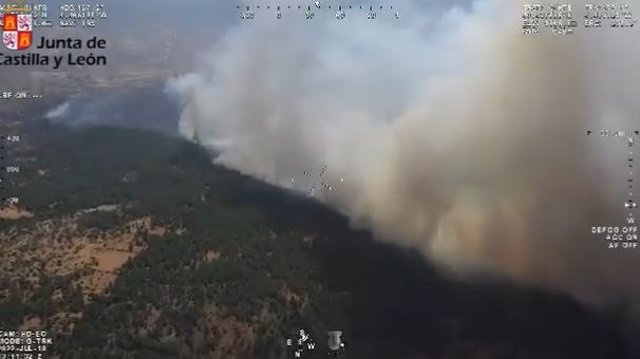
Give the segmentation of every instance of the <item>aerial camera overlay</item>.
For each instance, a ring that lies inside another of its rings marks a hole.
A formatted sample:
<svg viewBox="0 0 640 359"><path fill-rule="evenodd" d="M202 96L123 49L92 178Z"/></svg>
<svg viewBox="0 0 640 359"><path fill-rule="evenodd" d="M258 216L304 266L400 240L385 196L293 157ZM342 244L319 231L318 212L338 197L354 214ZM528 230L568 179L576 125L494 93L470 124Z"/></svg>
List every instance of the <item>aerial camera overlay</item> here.
<svg viewBox="0 0 640 359"><path fill-rule="evenodd" d="M637 175L640 122L640 0L621 2L537 2L505 0L281 1L128 1L88 2L3 0L0 4L2 39L0 56L0 359L168 358L225 359L341 358L359 359L640 359L640 266L638 242Z"/></svg>

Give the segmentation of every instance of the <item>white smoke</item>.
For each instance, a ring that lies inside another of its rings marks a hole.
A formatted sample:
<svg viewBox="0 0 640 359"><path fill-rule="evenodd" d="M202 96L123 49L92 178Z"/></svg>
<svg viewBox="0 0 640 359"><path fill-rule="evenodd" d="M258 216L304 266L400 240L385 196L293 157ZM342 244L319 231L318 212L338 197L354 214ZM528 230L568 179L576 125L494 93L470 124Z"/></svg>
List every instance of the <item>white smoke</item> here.
<svg viewBox="0 0 640 359"><path fill-rule="evenodd" d="M45 116L46 119L55 119L63 117L67 115L69 111L70 107L70 101L66 101L51 110L46 113Z"/></svg>
<svg viewBox="0 0 640 359"><path fill-rule="evenodd" d="M621 193L626 196L625 147L585 136L586 129L598 132L602 128L631 129L640 114L640 57L638 29L584 30L569 36L527 36L521 34L521 4L508 0L476 1L470 10L455 7L437 17L422 13L409 2L395 3L402 12L400 21L390 14L371 21L348 12L345 20L319 16L313 21L261 18L233 27L203 62L202 70L169 81L167 90L182 101L181 131L220 152L217 162L273 184L306 192L309 183L304 174L327 167L323 180L332 187L319 187L315 196L352 218L354 225L371 228L380 239L416 248L454 274L477 270L494 270L518 280L564 290L589 301L638 297L640 268L634 252L608 251L604 243L589 233L592 225L609 224L623 217ZM573 3L577 19L581 21L582 3ZM630 8L640 10L640 1L633 0Z"/></svg>

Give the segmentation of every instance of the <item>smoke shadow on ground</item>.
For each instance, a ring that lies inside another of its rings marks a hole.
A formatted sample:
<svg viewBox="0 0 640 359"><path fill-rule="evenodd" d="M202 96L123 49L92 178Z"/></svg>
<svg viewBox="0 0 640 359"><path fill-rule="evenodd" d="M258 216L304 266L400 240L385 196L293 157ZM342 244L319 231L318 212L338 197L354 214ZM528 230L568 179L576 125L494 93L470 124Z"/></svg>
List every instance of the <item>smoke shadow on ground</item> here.
<svg viewBox="0 0 640 359"><path fill-rule="evenodd" d="M349 339L349 358L555 358L636 358L624 341L619 320L607 315L594 313L566 294L516 284L505 279L480 275L471 282L449 278L437 270L417 252L374 240L369 232L353 230L345 217L306 197L291 193L247 177L231 183L225 200L241 206L258 207L278 229L293 228L316 235L311 251L319 264L330 289L344 295L340 305L346 319L346 323L335 323Z"/></svg>

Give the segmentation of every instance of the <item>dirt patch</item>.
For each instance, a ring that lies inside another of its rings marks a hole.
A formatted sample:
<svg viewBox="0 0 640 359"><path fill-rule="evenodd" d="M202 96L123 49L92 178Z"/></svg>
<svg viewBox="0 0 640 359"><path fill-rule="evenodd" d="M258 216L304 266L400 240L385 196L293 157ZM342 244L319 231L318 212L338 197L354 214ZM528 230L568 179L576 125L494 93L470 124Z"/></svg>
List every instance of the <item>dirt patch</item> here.
<svg viewBox="0 0 640 359"><path fill-rule="evenodd" d="M114 272L123 265L130 259L134 257L134 253L122 251L104 249L102 250L98 250L95 254L95 258L97 258L97 264L96 269L107 272Z"/></svg>
<svg viewBox="0 0 640 359"><path fill-rule="evenodd" d="M104 204L106 205L102 205L92 208L81 211L83 213L104 212L113 212L121 208L119 207L121 206L114 204Z"/></svg>
<svg viewBox="0 0 640 359"><path fill-rule="evenodd" d="M88 275L84 276L78 283L83 291L84 298L87 302L91 300L92 295L97 295L105 293L111 284L116 280L117 276L115 273L98 271L93 271Z"/></svg>
<svg viewBox="0 0 640 359"><path fill-rule="evenodd" d="M221 255L221 253L214 250L207 250L205 254L205 259L207 262L211 262L219 259Z"/></svg>
<svg viewBox="0 0 640 359"><path fill-rule="evenodd" d="M158 226L155 226L149 229L149 234L159 236L163 236L165 235L167 231L166 228Z"/></svg>
<svg viewBox="0 0 640 359"><path fill-rule="evenodd" d="M0 218L7 220L16 220L21 218L25 218L33 217L32 213L26 210L16 206L11 206L5 207L0 209Z"/></svg>

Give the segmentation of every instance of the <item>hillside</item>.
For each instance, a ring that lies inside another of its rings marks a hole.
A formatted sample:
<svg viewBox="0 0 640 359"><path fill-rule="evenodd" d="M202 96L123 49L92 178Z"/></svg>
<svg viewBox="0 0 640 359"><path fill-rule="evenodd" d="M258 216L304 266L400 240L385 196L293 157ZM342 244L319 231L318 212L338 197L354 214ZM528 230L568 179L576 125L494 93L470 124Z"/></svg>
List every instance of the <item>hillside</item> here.
<svg viewBox="0 0 640 359"><path fill-rule="evenodd" d="M504 281L465 283L444 278L417 254L373 241L369 233L350 229L346 219L317 203L211 164L211 155L194 144L176 138L140 130L99 127L76 130L42 121L25 125L15 124L24 139L7 154L21 165L21 174L5 182L6 193L20 193L21 203L8 209L0 226L0 240L3 246L0 277L0 325L4 328L53 328L56 332L54 350L59 358L289 358L284 342L302 327L319 339L322 348L326 330L341 329L349 343L344 358L546 358L631 358L613 320L596 316L565 295L515 285Z"/></svg>

